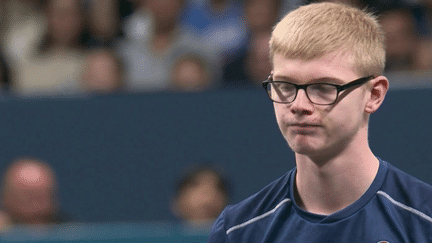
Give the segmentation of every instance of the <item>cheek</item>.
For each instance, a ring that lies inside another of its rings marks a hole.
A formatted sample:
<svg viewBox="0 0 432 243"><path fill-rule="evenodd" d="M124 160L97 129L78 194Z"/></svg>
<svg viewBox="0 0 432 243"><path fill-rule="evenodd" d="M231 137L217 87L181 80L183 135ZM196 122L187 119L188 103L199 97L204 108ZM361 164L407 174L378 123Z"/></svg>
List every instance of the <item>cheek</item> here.
<svg viewBox="0 0 432 243"><path fill-rule="evenodd" d="M275 115L276 121L278 125L278 126L282 133L284 133L284 128L287 120L286 116L286 112L288 112L289 111L284 111L278 107L276 106L274 107L275 111Z"/></svg>
<svg viewBox="0 0 432 243"><path fill-rule="evenodd" d="M363 117L359 107L357 105L351 104L352 106L348 109L333 110L330 114L323 119L323 122L328 129L324 130L328 133L327 135L331 137L341 137L351 136L358 131L362 124Z"/></svg>
<svg viewBox="0 0 432 243"><path fill-rule="evenodd" d="M285 117L288 111L289 113L289 110L287 109L282 109L284 108L280 105L282 104L274 103L273 102L274 110L277 122L279 123L283 121L283 117Z"/></svg>

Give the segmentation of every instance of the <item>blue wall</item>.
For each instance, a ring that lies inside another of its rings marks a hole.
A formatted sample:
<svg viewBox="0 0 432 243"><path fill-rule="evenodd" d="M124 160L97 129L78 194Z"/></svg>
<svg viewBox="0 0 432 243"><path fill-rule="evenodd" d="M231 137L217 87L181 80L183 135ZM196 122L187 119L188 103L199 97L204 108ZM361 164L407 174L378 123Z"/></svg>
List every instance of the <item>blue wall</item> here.
<svg viewBox="0 0 432 243"><path fill-rule="evenodd" d="M224 168L234 185L232 203L237 202L255 192L293 167L294 163L293 154L280 134L274 117L272 105L262 90L210 92L193 94L146 94L46 99L19 99L5 98L0 103L0 135L0 163L4 164L19 156L35 156L51 163L59 176L63 208L83 221L132 221L172 219L169 209L169 203L176 180L185 168L194 162L212 161ZM432 89L418 90L394 90L389 93L383 106L371 119L370 130L370 144L376 155L427 182L432 184L432 155L431 151L432 131Z"/></svg>

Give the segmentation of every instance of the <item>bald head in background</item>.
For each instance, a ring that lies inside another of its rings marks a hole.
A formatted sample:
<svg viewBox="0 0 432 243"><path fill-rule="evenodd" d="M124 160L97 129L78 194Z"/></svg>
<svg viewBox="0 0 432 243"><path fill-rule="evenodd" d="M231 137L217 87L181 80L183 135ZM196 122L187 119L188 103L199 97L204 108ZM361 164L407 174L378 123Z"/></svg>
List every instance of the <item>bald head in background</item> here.
<svg viewBox="0 0 432 243"><path fill-rule="evenodd" d="M6 214L11 218L12 223L17 224L46 224L55 222L59 206L59 201L57 197L57 179L51 167L45 162L29 158L22 158L14 161L4 175L2 189L2 205Z"/></svg>

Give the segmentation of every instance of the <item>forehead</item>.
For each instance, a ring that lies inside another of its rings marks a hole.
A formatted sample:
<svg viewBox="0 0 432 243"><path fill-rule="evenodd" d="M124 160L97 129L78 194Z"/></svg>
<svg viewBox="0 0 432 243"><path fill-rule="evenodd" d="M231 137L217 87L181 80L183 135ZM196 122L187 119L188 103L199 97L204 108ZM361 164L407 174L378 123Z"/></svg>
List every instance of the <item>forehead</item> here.
<svg viewBox="0 0 432 243"><path fill-rule="evenodd" d="M352 60L349 55L340 53L333 53L327 54L321 57L310 60L288 58L277 52L273 57L273 77L276 79L287 77L291 79L298 80L305 82L312 80L324 78L333 78L343 80L350 80L355 79L359 76L354 67Z"/></svg>

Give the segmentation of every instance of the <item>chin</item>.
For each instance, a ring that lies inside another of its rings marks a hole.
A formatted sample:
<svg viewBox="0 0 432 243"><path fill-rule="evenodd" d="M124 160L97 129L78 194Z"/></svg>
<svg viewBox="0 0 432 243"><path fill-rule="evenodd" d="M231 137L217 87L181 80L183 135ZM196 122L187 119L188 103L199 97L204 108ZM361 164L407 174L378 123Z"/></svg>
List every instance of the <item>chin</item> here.
<svg viewBox="0 0 432 243"><path fill-rule="evenodd" d="M295 152L297 154L308 156L313 156L311 155L319 154L319 152L317 150L305 148L300 148L302 149L298 149L294 150L293 148L293 152Z"/></svg>
<svg viewBox="0 0 432 243"><path fill-rule="evenodd" d="M309 155L307 154L315 153L316 151L316 149L311 147L311 146L306 145L302 144L292 144L288 143L288 144L292 151L298 154Z"/></svg>
<svg viewBox="0 0 432 243"><path fill-rule="evenodd" d="M321 145L315 141L305 140L300 141L298 140L294 140L296 141L291 140L291 142L288 142L288 145L294 153L309 156L323 154L325 149L324 146Z"/></svg>

